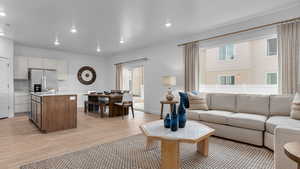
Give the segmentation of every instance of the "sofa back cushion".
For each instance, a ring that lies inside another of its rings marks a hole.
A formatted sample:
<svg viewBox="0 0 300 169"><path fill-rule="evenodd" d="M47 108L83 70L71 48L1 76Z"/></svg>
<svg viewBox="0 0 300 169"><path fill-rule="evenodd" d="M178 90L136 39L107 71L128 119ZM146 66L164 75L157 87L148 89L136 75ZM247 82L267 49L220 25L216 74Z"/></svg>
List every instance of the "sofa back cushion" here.
<svg viewBox="0 0 300 169"><path fill-rule="evenodd" d="M300 94L298 93L296 93L295 97L293 99L292 108L291 106L292 111L291 112L291 116L290 116L291 118L296 120L300 120Z"/></svg>
<svg viewBox="0 0 300 169"><path fill-rule="evenodd" d="M293 99L293 96L275 95L271 95L270 98L270 115L273 116L277 115L282 116L289 116L291 111L291 107Z"/></svg>
<svg viewBox="0 0 300 169"><path fill-rule="evenodd" d="M258 114L268 116L269 114L269 95L255 95L253 94L249 95L245 94L241 94L237 96L237 112L241 113Z"/></svg>
<svg viewBox="0 0 300 169"><path fill-rule="evenodd" d="M232 94L216 93L212 93L214 94L210 94L210 101L209 108L213 110L222 110L227 111L236 112L236 94Z"/></svg>

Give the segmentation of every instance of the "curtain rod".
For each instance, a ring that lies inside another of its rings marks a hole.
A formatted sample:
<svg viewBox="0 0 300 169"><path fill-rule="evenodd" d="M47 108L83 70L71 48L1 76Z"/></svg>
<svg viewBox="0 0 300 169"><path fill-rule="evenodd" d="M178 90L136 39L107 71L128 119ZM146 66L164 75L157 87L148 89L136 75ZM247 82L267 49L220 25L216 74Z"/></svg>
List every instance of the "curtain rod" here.
<svg viewBox="0 0 300 169"><path fill-rule="evenodd" d="M300 17L296 17L298 18L295 18L287 20L276 22L272 23L259 26L253 27L247 29L241 30L234 32L224 34L211 37L199 40L197 40L185 43L179 44L176 46L184 46L188 44L193 43L209 40L220 38L236 34L245 32L258 29L271 26L275 25L282 24L290 22L299 20L300 18Z"/></svg>
<svg viewBox="0 0 300 169"><path fill-rule="evenodd" d="M131 63L139 61L146 61L149 59L145 57L143 58L141 58L128 61L122 62L120 62L113 65L123 64L130 63Z"/></svg>

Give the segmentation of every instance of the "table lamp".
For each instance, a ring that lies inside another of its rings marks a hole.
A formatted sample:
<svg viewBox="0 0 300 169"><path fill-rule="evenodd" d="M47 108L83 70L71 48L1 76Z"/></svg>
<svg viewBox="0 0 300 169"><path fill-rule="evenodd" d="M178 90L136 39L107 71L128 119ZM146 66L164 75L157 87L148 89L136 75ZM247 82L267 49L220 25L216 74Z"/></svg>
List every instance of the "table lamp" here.
<svg viewBox="0 0 300 169"><path fill-rule="evenodd" d="M168 92L166 96L166 98L168 101L172 101L174 99L174 95L172 93L171 87L176 86L176 77L174 76L163 76L162 79L162 83L164 86L168 88Z"/></svg>

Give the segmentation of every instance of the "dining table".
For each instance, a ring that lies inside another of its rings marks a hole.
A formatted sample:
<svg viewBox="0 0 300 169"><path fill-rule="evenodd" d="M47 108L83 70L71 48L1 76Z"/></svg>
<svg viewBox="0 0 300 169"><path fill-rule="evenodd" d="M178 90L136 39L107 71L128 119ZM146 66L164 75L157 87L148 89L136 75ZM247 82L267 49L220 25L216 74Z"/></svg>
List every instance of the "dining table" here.
<svg viewBox="0 0 300 169"><path fill-rule="evenodd" d="M106 98L108 100L107 103L100 104L99 108L100 114L104 114L104 106L108 106L109 108L109 117L111 117L120 116L122 113L122 108L119 106L115 105L115 103L123 101L122 100L123 95L118 93L112 93L108 94L102 93L91 93L89 94L84 94L88 97L88 101L95 102L100 102L98 101L102 99L101 98L105 99ZM124 113L127 114L128 114L128 111Z"/></svg>

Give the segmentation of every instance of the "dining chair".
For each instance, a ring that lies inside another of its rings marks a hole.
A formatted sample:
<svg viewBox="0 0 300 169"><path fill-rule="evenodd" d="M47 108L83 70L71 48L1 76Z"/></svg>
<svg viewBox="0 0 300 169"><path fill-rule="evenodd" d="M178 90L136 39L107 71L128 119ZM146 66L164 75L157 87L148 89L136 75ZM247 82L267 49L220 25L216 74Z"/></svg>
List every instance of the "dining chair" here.
<svg viewBox="0 0 300 169"><path fill-rule="evenodd" d="M134 117L133 99L133 95L129 93L124 93L122 97L122 102L113 103L117 106L120 106L122 109L122 119L124 119L124 115L126 110L129 110L130 106L131 108L133 119Z"/></svg>

